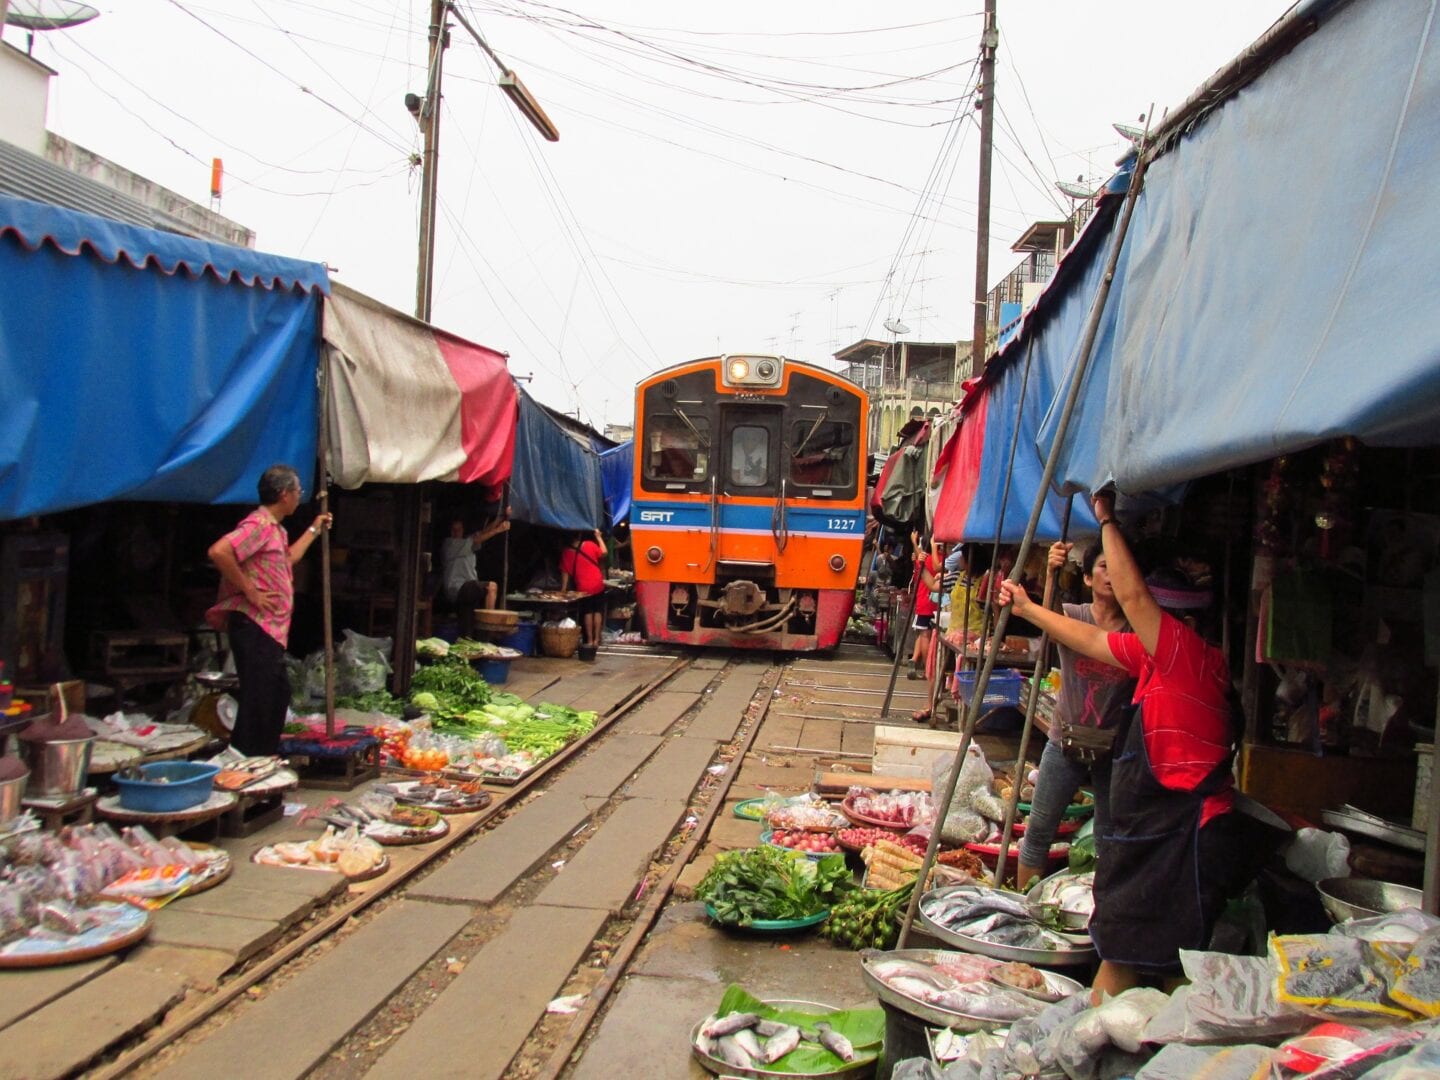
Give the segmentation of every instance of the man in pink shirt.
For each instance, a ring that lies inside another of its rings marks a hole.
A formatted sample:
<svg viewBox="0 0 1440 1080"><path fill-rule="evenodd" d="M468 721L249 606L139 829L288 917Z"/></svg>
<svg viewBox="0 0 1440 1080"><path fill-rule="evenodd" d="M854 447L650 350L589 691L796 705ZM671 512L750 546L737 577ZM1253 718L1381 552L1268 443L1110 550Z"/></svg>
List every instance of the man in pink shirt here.
<svg viewBox="0 0 1440 1080"><path fill-rule="evenodd" d="M265 471L257 485L261 505L209 548L208 555L222 576L217 601L205 614L208 625L227 632L240 683L238 714L231 742L235 748L249 755L269 755L277 752L291 692L283 661L294 604L293 565L303 557L322 529L330 526L332 515L322 514L291 544L282 522L298 508L303 496L297 471L287 465L275 465Z"/></svg>

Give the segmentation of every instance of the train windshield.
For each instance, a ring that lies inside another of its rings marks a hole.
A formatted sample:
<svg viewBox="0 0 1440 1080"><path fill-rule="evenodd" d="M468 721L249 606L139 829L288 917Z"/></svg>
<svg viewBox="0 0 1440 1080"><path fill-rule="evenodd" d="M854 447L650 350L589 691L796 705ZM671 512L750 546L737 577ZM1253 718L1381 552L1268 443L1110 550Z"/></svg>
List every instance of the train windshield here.
<svg viewBox="0 0 1440 1080"><path fill-rule="evenodd" d="M678 409L674 415L655 415L650 418L647 425L645 452L645 473L650 478L659 480L692 481L703 479L708 473L710 448L709 419L702 415L683 415Z"/></svg>
<svg viewBox="0 0 1440 1080"><path fill-rule="evenodd" d="M738 423L731 431L731 448L729 466L729 483L736 488L747 488L762 487L767 483L770 473L770 435L765 427Z"/></svg>
<svg viewBox="0 0 1440 1080"><path fill-rule="evenodd" d="M790 483L815 487L847 488L852 484L855 459L855 428L853 424L824 420L807 419L795 422L791 430L790 449Z"/></svg>

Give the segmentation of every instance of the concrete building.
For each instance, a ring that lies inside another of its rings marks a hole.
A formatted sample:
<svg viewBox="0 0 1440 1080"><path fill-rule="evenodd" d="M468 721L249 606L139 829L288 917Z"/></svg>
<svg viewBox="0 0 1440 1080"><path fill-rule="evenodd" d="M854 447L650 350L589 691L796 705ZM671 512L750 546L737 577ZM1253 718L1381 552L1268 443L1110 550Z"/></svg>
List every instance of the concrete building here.
<svg viewBox="0 0 1440 1080"><path fill-rule="evenodd" d="M0 193L44 202L132 224L245 247L255 247L255 232L110 160L60 137L46 128L49 82L58 73L23 51L0 40L0 160Z"/></svg>

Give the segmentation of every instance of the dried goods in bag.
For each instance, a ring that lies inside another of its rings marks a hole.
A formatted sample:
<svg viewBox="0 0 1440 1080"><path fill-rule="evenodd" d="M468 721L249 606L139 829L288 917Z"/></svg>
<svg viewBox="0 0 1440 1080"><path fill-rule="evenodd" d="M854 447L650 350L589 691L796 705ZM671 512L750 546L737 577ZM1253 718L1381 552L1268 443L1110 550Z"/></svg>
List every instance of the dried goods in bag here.
<svg viewBox="0 0 1440 1080"><path fill-rule="evenodd" d="M1411 1013L1390 1002L1385 981L1379 972L1379 961L1373 943L1332 933L1325 935L1272 935L1269 941L1269 953L1277 972L1277 996L1279 1000L1326 1018L1338 1017L1411 1019Z"/></svg>
<svg viewBox="0 0 1440 1080"><path fill-rule="evenodd" d="M1374 946L1391 999L1420 1016L1431 1018L1440 1017L1440 930L1433 930L1423 936L1408 948L1388 942L1376 942Z"/></svg>

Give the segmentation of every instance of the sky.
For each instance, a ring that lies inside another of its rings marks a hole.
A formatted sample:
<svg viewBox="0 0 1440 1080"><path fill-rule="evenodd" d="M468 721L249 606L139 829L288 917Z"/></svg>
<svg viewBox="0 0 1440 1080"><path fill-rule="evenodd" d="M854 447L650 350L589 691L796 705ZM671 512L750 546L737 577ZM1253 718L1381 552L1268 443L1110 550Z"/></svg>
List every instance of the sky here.
<svg viewBox="0 0 1440 1080"><path fill-rule="evenodd" d="M635 382L663 367L722 352L772 352L829 366L836 351L864 337L888 339L884 320L900 318L913 341L969 340L974 275L978 113L973 104L983 0L914 0L891 6L845 0L736 0L724 5L633 0L572 0L574 8L527 0L458 0L458 9L541 103L561 133L558 143L542 140L496 86L497 67L457 22L443 63L434 323L506 354L536 399L600 427L631 422ZM205 205L212 157L223 158L226 178L218 211L256 231L258 249L326 263L335 279L408 313L415 305L421 138L403 96L426 91L429 0L122 0L82 27L34 35L34 56L60 72L50 88L49 129ZM1290 0L1212 0L1200 6L1152 0L1000 0L989 286L1020 261L1009 248L1029 223L1064 216L1070 204L1052 182L1108 176L1125 144L1110 125L1174 107L1285 12ZM25 34L9 27L4 39L24 49Z"/></svg>

